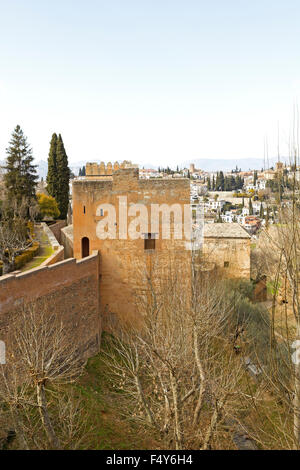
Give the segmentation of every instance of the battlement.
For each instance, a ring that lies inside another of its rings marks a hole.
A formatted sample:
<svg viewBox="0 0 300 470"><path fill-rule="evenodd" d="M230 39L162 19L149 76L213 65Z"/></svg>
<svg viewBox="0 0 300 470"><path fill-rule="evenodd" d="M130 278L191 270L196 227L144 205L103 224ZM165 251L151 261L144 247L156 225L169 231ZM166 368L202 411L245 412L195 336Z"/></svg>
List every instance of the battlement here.
<svg viewBox="0 0 300 470"><path fill-rule="evenodd" d="M86 166L86 177L104 177L104 178L112 176L114 172L124 169L133 168L138 168L138 165L134 164L130 161L125 160L121 163L115 162L113 165L110 161L106 164L103 162L99 163L101 164L95 163L87 163Z"/></svg>

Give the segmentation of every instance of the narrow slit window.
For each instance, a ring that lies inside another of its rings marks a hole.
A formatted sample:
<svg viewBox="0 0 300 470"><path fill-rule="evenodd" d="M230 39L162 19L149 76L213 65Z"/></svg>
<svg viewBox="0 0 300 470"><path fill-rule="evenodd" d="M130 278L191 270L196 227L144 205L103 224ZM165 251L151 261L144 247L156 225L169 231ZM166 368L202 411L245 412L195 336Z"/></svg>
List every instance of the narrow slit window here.
<svg viewBox="0 0 300 470"><path fill-rule="evenodd" d="M144 244L144 249L147 250L155 250L155 235L150 233L146 234L145 233Z"/></svg>
<svg viewBox="0 0 300 470"><path fill-rule="evenodd" d="M83 211L84 215L86 212L86 208L87 207L83 206Z"/></svg>

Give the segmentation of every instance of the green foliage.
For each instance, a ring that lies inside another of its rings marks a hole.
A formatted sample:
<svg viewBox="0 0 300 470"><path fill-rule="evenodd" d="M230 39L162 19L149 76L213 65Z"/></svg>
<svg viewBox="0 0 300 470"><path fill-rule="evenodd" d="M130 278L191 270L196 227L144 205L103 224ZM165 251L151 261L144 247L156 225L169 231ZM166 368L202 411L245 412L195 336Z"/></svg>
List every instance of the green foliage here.
<svg viewBox="0 0 300 470"><path fill-rule="evenodd" d="M235 295L238 294L244 298L251 300L253 296L254 289L254 285L251 281L243 280L227 279L229 280L224 281L226 284L228 291L231 291L235 293Z"/></svg>
<svg viewBox="0 0 300 470"><path fill-rule="evenodd" d="M259 213L260 218L263 218L264 216L263 204L261 202L260 209L260 215Z"/></svg>
<svg viewBox="0 0 300 470"><path fill-rule="evenodd" d="M50 145L50 149L48 158L48 162L47 185L47 190L49 195L55 198L56 197L57 189L57 158L56 154L57 142L57 137L56 133L54 133L51 140Z"/></svg>
<svg viewBox="0 0 300 470"><path fill-rule="evenodd" d="M59 134L57 145L57 177L58 183L56 199L57 200L59 209L62 219L65 219L67 216L69 201L69 190L70 170L68 166L68 158L66 153L61 135Z"/></svg>
<svg viewBox="0 0 300 470"><path fill-rule="evenodd" d="M243 351L247 354L252 355L254 359L256 354L259 356L261 362L264 362L270 343L270 323L268 311L261 305L252 302L254 288L254 284L249 281L238 281L230 280L226 282L228 287L227 292L232 304L232 313L230 321L231 326L243 328L245 332L247 343L251 345L251 350Z"/></svg>
<svg viewBox="0 0 300 470"><path fill-rule="evenodd" d="M217 173L216 181L215 182L213 177L212 190L225 191L236 191L243 188L244 182L244 180L238 175L234 176L233 174L224 177L224 173L221 171Z"/></svg>
<svg viewBox="0 0 300 470"><path fill-rule="evenodd" d="M60 213L59 208L58 210L58 205L54 197L50 196L48 196L42 193L38 193L37 196L39 208L42 216L45 217L51 217L55 219L59 217Z"/></svg>
<svg viewBox="0 0 300 470"><path fill-rule="evenodd" d="M38 177L36 173L36 167L33 162L32 150L27 142L27 139L24 135L22 130L18 124L12 134L12 138L6 151L7 155L5 168L4 181L9 199L14 199L19 202L24 198L29 201L35 197L35 188L37 183L36 181Z"/></svg>
<svg viewBox="0 0 300 470"><path fill-rule="evenodd" d="M253 199L249 198L249 207L248 205L249 209L249 215L253 215L253 211L252 200Z"/></svg>
<svg viewBox="0 0 300 470"><path fill-rule="evenodd" d="M54 197L57 202L61 218L65 219L67 216L69 201L69 183L71 174L68 165L68 158L66 153L61 135L53 134L51 141L48 162L47 189L50 196Z"/></svg>

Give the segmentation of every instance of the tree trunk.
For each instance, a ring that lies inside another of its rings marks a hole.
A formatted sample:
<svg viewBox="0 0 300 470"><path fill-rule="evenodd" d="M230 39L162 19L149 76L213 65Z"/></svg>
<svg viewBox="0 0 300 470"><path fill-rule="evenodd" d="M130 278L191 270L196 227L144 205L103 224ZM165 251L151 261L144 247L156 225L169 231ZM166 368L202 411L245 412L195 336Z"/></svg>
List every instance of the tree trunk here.
<svg viewBox="0 0 300 470"><path fill-rule="evenodd" d="M179 402L178 395L178 391L176 379L176 378L171 370L170 375L170 379L173 398L174 411L175 425L175 434L176 450L182 450L183 448L182 428L181 421L181 405Z"/></svg>
<svg viewBox="0 0 300 470"><path fill-rule="evenodd" d="M3 259L2 257L3 266L2 271L2 275L8 274L9 273L15 270L14 268L15 268L14 262L11 262L4 257Z"/></svg>
<svg viewBox="0 0 300 470"><path fill-rule="evenodd" d="M153 416L149 407L148 406L146 401L144 395L139 378L138 376L135 376L135 382L139 398L140 402L143 407L145 411L147 416L147 422L148 420L149 424L153 425L155 424L154 421Z"/></svg>
<svg viewBox="0 0 300 470"><path fill-rule="evenodd" d="M52 447L57 450L61 448L60 443L56 435L54 430L48 413L46 401L45 391L43 383L37 383L37 399L40 413L43 425L48 438Z"/></svg>
<svg viewBox="0 0 300 470"><path fill-rule="evenodd" d="M196 328L196 326L194 326L194 349L195 359L199 374L200 378L200 388L197 402L196 407L194 413L193 422L193 426L197 426L199 416L202 406L205 388L205 376L200 357L199 353L198 336Z"/></svg>
<svg viewBox="0 0 300 470"><path fill-rule="evenodd" d="M216 429L217 425L222 418L222 412L225 400L220 400L220 402L215 404L215 408L211 418L210 424L206 432L203 445L201 450L210 450L211 441Z"/></svg>
<svg viewBox="0 0 300 470"><path fill-rule="evenodd" d="M295 380L294 401L293 405L294 411L294 440L295 438L294 446L295 450L300 450L300 363L299 359L300 355L299 352L300 346L298 345L300 341L300 326L298 323L297 332L297 336L295 356L296 357L295 366Z"/></svg>

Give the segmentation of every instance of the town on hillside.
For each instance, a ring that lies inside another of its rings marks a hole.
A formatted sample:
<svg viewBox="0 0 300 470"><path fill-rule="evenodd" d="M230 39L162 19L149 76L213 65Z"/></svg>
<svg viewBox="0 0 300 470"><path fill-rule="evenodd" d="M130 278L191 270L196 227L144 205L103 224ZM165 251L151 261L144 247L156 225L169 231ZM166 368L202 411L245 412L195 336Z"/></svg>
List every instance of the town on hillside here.
<svg viewBox="0 0 300 470"><path fill-rule="evenodd" d="M300 0L235 1L78 0L1 1L0 57L0 457L11 465L20 456L24 463L55 461L94 457L97 466L143 469L183 466L205 470L205 464L240 465L266 455L287 461L300 450L300 130L299 105L300 76L299 43Z"/></svg>
<svg viewBox="0 0 300 470"><path fill-rule="evenodd" d="M110 446L117 449L125 434L118 429L126 425L127 446L149 448L162 445L170 449L256 449L280 447L275 425L266 431L260 422L268 417L267 402L274 416L286 413L290 422L298 415L287 396L278 404L278 396L293 390L294 369L297 364L297 328L299 224L299 164L285 165L279 159L275 167L242 172L237 167L230 172L208 172L194 167L146 169L127 160L110 163L85 162L76 175L71 169L62 135L54 133L50 143L46 178L39 177L28 140L20 126L16 126L10 140L5 161L1 168L0 187L0 354L3 380L0 385L0 443L3 449L52 449L97 448L102 442L97 433L101 431ZM296 348L285 380L280 375L287 366L281 357L286 345ZM107 409L116 437L115 444L110 439L104 418ZM297 446L296 433L282 427L291 448ZM220 400L217 418L215 405L207 396L208 391ZM203 430L201 436L190 428L191 419ZM258 410L251 405L264 390ZM212 420L227 428L221 432L211 425ZM58 402L52 402L50 390L55 392ZM182 413L180 425L173 414ZM35 425L38 430L37 438L31 436ZM138 426L137 438L131 426ZM278 382L286 392L277 391ZM14 421L21 408L18 425Z"/></svg>

